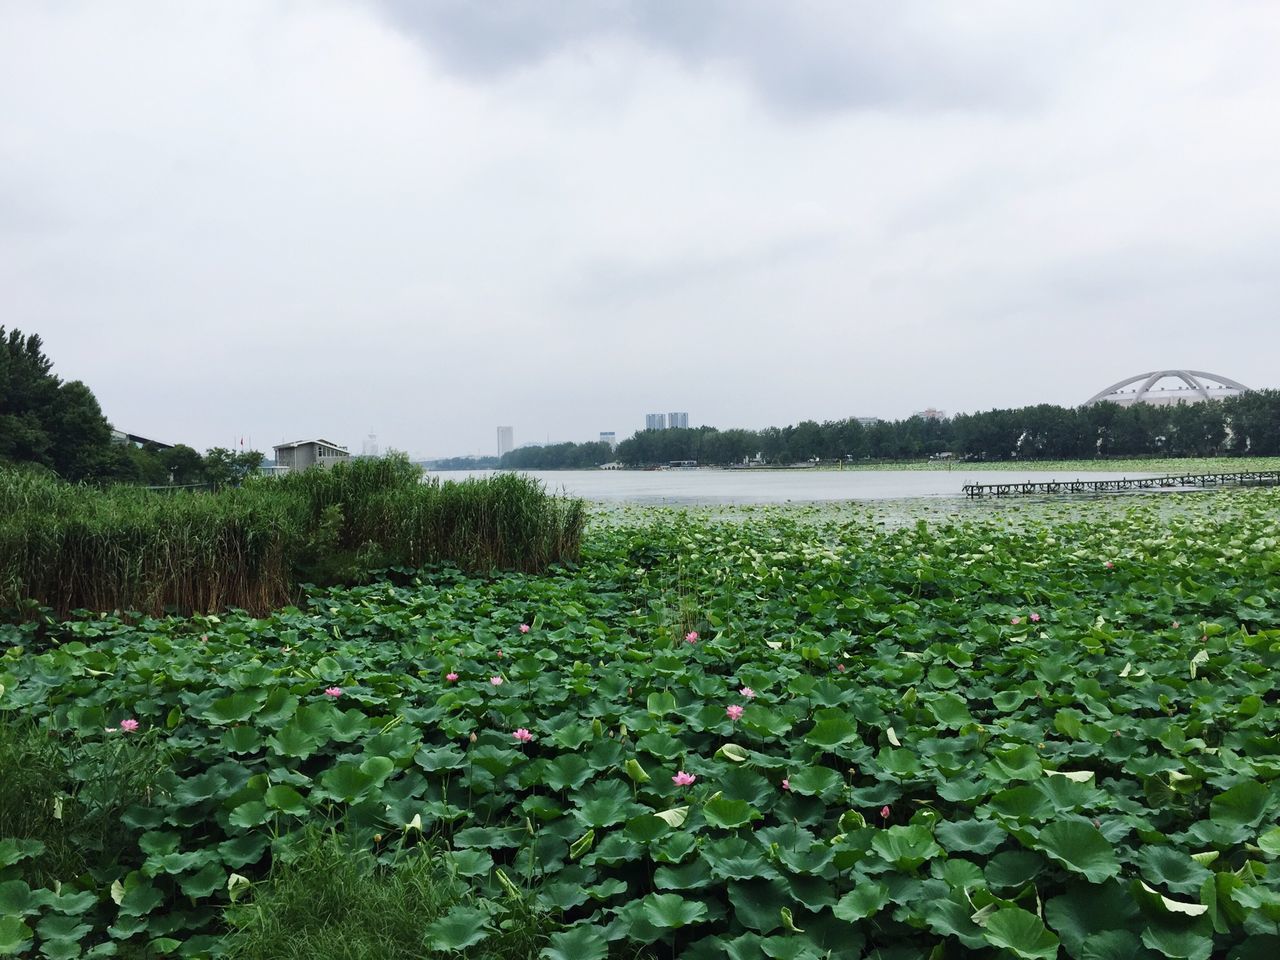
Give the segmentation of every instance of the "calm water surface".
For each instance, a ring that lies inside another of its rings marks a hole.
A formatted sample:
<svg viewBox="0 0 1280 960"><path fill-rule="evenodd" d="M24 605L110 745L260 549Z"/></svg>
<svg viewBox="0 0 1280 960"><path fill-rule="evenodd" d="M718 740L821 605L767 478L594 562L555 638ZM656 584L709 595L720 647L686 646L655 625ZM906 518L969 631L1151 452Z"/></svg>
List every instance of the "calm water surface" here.
<svg viewBox="0 0 1280 960"><path fill-rule="evenodd" d="M552 490L598 502L660 505L765 504L795 502L872 501L962 497L963 484L978 483L1119 479L1161 475L1148 473L1005 471L972 470L959 465L949 470L909 471L766 470L762 471L709 469L654 471L526 471ZM427 474L445 479L492 475L494 471L447 471Z"/></svg>

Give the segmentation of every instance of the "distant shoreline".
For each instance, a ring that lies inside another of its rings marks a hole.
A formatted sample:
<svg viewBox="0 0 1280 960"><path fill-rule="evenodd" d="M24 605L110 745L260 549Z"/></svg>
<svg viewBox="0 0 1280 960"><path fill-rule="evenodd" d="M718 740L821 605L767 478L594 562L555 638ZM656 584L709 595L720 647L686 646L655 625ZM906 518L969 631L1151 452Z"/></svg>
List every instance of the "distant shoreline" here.
<svg viewBox="0 0 1280 960"><path fill-rule="evenodd" d="M806 464L706 465L691 468L643 467L616 467L606 470L599 467L525 467L515 468L486 466L437 468L424 466L424 471L432 473L519 472L555 473L580 472L614 472L637 473L660 472L684 473L693 472L742 472L763 473L797 471L861 472L882 471L923 472L949 472L955 470L986 472L1017 471L1049 471L1174 473L1190 471L1204 472L1252 469L1275 469L1280 466L1280 457L1215 457L1210 458L1128 458L1089 460L996 461L922 460L845 463L829 462Z"/></svg>

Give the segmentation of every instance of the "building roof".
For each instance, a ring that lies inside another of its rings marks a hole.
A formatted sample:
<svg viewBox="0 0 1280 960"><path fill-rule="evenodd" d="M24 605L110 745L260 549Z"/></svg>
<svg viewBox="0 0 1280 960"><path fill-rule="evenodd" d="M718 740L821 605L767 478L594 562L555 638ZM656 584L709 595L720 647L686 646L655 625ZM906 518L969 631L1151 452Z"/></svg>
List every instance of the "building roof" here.
<svg viewBox="0 0 1280 960"><path fill-rule="evenodd" d="M1139 374L1118 382L1099 392L1085 402L1086 406L1105 401L1125 405L1138 403L1159 404L1182 402L1195 402L1236 396L1249 390L1246 386L1230 378L1202 371L1167 369ZM1180 381L1174 389L1156 386L1164 380ZM1138 387L1130 386L1141 382Z"/></svg>
<svg viewBox="0 0 1280 960"><path fill-rule="evenodd" d="M282 443L274 445L273 449L277 450L294 448L305 445L312 444L319 444L331 447L347 452L347 448L327 440L319 438Z"/></svg>
<svg viewBox="0 0 1280 960"><path fill-rule="evenodd" d="M171 449L174 445L158 441L123 431L113 429L112 433L115 440L119 443L131 443L141 445L148 445L153 446L159 449Z"/></svg>

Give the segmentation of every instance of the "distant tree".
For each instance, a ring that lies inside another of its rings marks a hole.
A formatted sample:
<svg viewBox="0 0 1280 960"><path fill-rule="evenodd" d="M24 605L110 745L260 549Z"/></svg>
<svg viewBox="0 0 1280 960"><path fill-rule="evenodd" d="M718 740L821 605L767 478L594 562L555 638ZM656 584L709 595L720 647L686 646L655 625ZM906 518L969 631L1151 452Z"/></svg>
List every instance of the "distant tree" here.
<svg viewBox="0 0 1280 960"><path fill-rule="evenodd" d="M161 451L153 446L138 447L130 443L113 445L113 462L109 475L113 481L152 486L158 486L170 483L170 473L160 455Z"/></svg>
<svg viewBox="0 0 1280 960"><path fill-rule="evenodd" d="M468 470L483 470L494 469L499 466L499 457L452 457L438 459L425 462L426 469L441 471Z"/></svg>
<svg viewBox="0 0 1280 960"><path fill-rule="evenodd" d="M825 443L822 429L816 421L803 421L791 428L788 437L788 448L793 458L797 460L811 460L821 457Z"/></svg>
<svg viewBox="0 0 1280 960"><path fill-rule="evenodd" d="M244 451L236 453L226 448L216 447L208 449L203 457L202 472L204 481L219 487L238 484L248 476L258 471L264 458L263 453L256 451Z"/></svg>
<svg viewBox="0 0 1280 960"><path fill-rule="evenodd" d="M238 480L242 480L246 477L255 474L260 470L265 457L261 451L251 450L243 450L235 455L234 460ZM404 452L393 450L388 450L385 457L393 458L408 464L408 455Z"/></svg>
<svg viewBox="0 0 1280 960"><path fill-rule="evenodd" d="M1218 403L1196 403L1192 404L1179 404L1169 409L1168 418L1170 431L1168 445L1169 453L1174 456L1213 456L1221 449L1226 437L1224 404Z"/></svg>
<svg viewBox="0 0 1280 960"><path fill-rule="evenodd" d="M891 459L900 455L898 451L900 447L897 437L897 424L882 420L872 425L867 431L867 444L868 456L874 459Z"/></svg>
<svg viewBox="0 0 1280 960"><path fill-rule="evenodd" d="M43 352L43 343L37 334L26 335L0 326L0 461L39 463L52 469L66 479L75 481L99 478L110 474L120 460L112 451L110 427L90 389L80 381L62 382L52 371L52 363Z"/></svg>
<svg viewBox="0 0 1280 960"><path fill-rule="evenodd" d="M234 454L228 448L214 447L206 451L202 463L202 471L205 481L217 486L222 486L230 484L235 480L236 472L234 465Z"/></svg>
<svg viewBox="0 0 1280 960"><path fill-rule="evenodd" d="M1257 390L1224 400L1225 426L1230 432L1230 452L1243 455L1264 456L1280 455L1280 390Z"/></svg>
<svg viewBox="0 0 1280 960"><path fill-rule="evenodd" d="M204 459L194 448L181 444L158 452L157 456L164 469L168 471L167 481L176 484L192 484L201 482L205 477L205 466Z"/></svg>
<svg viewBox="0 0 1280 960"><path fill-rule="evenodd" d="M504 454L498 465L505 469L588 469L597 467L614 459L613 451L609 443L589 442L578 444L569 442L558 444L523 447Z"/></svg>
<svg viewBox="0 0 1280 960"><path fill-rule="evenodd" d="M1106 402L1076 409L1044 404L1012 409L999 409L935 419L917 415L900 421L878 421L867 427L852 419L819 423L811 420L785 427L721 430L709 426L639 431L612 450L600 443L566 444L522 448L504 455L500 466L515 469L589 468L614 460L630 466L650 466L690 459L704 465L728 465L759 456L769 463L784 464L805 460L919 459L949 452L971 459L1000 461L1153 456L1212 456L1222 453L1280 454L1280 391L1256 391L1219 403L1161 406L1143 404L1126 407Z"/></svg>

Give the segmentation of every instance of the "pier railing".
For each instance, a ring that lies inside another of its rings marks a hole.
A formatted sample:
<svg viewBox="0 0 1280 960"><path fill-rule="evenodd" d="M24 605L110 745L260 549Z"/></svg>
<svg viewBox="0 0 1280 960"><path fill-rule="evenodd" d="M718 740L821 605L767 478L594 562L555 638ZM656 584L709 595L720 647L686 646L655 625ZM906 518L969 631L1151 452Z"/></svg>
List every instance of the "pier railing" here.
<svg viewBox="0 0 1280 960"><path fill-rule="evenodd" d="M1169 475L1156 477L1086 480L991 483L987 484L965 484L961 490L970 497L1049 494L1111 492L1167 488L1172 489L1190 489L1223 486L1260 486L1280 484L1280 470L1264 471Z"/></svg>

